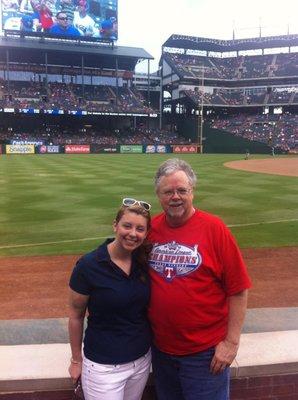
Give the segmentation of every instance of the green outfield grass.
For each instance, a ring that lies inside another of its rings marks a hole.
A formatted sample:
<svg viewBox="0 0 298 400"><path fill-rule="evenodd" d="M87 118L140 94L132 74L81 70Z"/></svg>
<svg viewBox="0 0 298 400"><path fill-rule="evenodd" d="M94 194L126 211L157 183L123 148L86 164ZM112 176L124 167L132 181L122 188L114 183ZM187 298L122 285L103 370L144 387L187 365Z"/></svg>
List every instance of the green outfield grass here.
<svg viewBox="0 0 298 400"><path fill-rule="evenodd" d="M165 155L26 155L0 156L0 256L59 254L81 253L92 249L104 238L112 234L111 224L122 198L126 196L147 200L153 205L153 213L159 212L160 208L153 189L153 176L159 164L171 156ZM243 159L243 155L185 155L180 157L191 163L198 175L198 185L195 195L195 203L199 208L217 214L230 226L241 247L278 247L298 244L298 178L237 171L223 167L224 162Z"/></svg>

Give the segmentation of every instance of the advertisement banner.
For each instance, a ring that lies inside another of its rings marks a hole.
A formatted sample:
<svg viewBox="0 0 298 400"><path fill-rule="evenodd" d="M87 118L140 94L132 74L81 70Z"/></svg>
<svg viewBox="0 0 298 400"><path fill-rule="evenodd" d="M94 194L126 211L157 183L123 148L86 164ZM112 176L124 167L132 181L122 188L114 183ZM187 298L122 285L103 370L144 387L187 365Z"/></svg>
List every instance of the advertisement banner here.
<svg viewBox="0 0 298 400"><path fill-rule="evenodd" d="M121 145L120 148L120 153L142 153L143 151L143 146L141 145Z"/></svg>
<svg viewBox="0 0 298 400"><path fill-rule="evenodd" d="M41 140L37 141L39 140L11 140L10 143L12 145L29 145L40 146L44 144L45 143Z"/></svg>
<svg viewBox="0 0 298 400"><path fill-rule="evenodd" d="M47 148L47 152L50 153L59 153L60 151L60 146L56 145L48 145Z"/></svg>
<svg viewBox="0 0 298 400"><path fill-rule="evenodd" d="M40 154L44 154L47 153L47 147L46 145L42 145L38 147L38 151Z"/></svg>
<svg viewBox="0 0 298 400"><path fill-rule="evenodd" d="M54 153L59 153L60 151L60 146L54 145L40 145L37 150L39 154Z"/></svg>
<svg viewBox="0 0 298 400"><path fill-rule="evenodd" d="M146 154L155 153L156 153L157 149L155 148L158 146L152 145L145 145L144 147L144 151Z"/></svg>
<svg viewBox="0 0 298 400"><path fill-rule="evenodd" d="M197 153L198 149L198 146L196 145L174 145L173 147L172 145L173 153Z"/></svg>
<svg viewBox="0 0 298 400"><path fill-rule="evenodd" d="M24 145L6 145L6 154L34 154L35 152L35 146L31 144L26 145L22 144Z"/></svg>
<svg viewBox="0 0 298 400"><path fill-rule="evenodd" d="M90 153L90 145L65 145L65 153L71 154L78 153Z"/></svg>
<svg viewBox="0 0 298 400"><path fill-rule="evenodd" d="M91 152L94 153L119 153L119 146L115 145L97 145L95 144L91 146Z"/></svg>

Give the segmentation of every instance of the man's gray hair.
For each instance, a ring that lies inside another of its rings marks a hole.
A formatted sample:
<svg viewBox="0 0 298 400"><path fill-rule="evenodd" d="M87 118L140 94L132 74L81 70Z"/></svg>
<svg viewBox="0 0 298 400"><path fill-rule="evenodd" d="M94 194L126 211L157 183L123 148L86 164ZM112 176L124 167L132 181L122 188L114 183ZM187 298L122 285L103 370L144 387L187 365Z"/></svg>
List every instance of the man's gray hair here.
<svg viewBox="0 0 298 400"><path fill-rule="evenodd" d="M195 173L189 164L183 160L176 158L171 158L173 159L169 159L162 163L156 173L155 178L155 189L157 190L160 180L163 176L167 176L170 175L175 172L179 171L183 171L186 175L188 179L191 186L195 187L197 180L196 174Z"/></svg>

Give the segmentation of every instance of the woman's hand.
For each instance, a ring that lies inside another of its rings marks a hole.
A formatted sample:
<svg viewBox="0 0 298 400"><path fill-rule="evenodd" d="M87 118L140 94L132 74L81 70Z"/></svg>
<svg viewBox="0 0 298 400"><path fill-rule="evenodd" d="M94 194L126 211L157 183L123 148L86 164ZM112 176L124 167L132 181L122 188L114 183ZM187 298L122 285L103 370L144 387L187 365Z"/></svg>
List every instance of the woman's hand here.
<svg viewBox="0 0 298 400"><path fill-rule="evenodd" d="M77 382L81 375L82 371L82 363L80 362L75 364L71 362L69 367L68 370L71 378L74 384Z"/></svg>

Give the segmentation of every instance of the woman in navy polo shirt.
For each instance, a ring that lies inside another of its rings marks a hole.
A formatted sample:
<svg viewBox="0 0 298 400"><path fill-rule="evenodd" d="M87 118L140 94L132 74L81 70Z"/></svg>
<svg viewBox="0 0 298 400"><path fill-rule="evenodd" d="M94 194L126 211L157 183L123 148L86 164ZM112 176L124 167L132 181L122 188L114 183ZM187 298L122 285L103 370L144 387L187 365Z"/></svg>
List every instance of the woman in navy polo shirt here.
<svg viewBox="0 0 298 400"><path fill-rule="evenodd" d="M69 369L70 376L75 383L82 375L82 386L86 400L140 400L149 374L151 358L150 346L151 342L151 333L147 317L147 310L150 294L150 289L147 271L147 258L150 249L146 241L146 237L150 224L150 205L145 202L127 198L118 212L113 225L116 239L109 239L95 250L85 255L77 262L70 279L70 304L69 333L72 356ZM86 311L88 311L88 321L85 333L83 355L82 350L83 328Z"/></svg>

